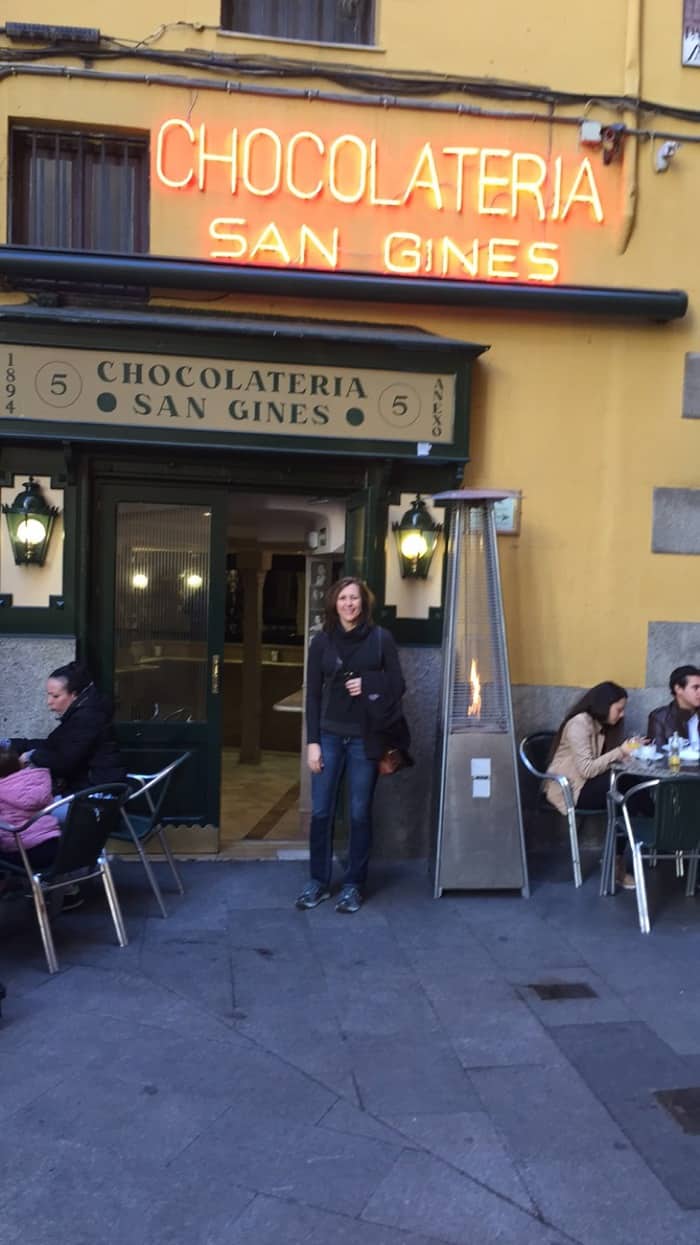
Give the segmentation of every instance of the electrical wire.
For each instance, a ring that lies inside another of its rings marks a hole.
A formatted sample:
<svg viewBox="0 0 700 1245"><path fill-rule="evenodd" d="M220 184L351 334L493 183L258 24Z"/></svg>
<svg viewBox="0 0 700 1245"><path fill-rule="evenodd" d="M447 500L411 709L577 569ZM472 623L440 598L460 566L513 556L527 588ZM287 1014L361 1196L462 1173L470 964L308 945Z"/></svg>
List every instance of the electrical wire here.
<svg viewBox="0 0 700 1245"><path fill-rule="evenodd" d="M69 57L86 65L127 59L197 71L206 70L214 76L235 74L243 78L288 80L325 81L346 88L350 102L353 90L376 95L381 103L389 107L407 93L416 99L458 94L483 99L542 104L550 107L580 106L588 111L592 105L616 112L634 111L690 123L700 123L700 109L689 109L655 100L608 93L563 91L547 86L489 78L428 74L417 71L374 71L352 65L262 55L244 56L189 49L182 51L167 51L148 46L168 30L184 26L198 30L210 28L178 21L159 27L144 39L132 44L103 34L104 47L87 49L68 42L27 49L0 46L0 66L22 65ZM639 134L651 136L651 131L639 130ZM313 91L313 97L322 98L321 92ZM182 86L191 85L183 76Z"/></svg>

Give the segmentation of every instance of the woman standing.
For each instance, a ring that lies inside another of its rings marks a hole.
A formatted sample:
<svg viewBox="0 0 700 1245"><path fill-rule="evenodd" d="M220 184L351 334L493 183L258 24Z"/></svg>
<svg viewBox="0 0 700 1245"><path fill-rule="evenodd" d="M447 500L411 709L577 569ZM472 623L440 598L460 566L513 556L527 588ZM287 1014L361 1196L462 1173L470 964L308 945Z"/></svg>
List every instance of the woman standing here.
<svg viewBox="0 0 700 1245"><path fill-rule="evenodd" d="M372 837L371 807L378 773L378 762L389 743L406 751L409 740L399 704L405 687L393 636L372 622L372 594L364 582L351 576L334 583L327 594L324 627L312 640L308 654L306 703L307 761L311 772L312 812L310 831L310 881L296 900L296 907L307 910L330 898L335 810L341 778L347 769L350 812L350 826L347 867L336 908L339 913L357 913L363 902Z"/></svg>
<svg viewBox="0 0 700 1245"><path fill-rule="evenodd" d="M605 811L610 781L610 769L613 764L624 760L633 750L638 740L622 740L622 728L627 700L627 691L615 682L607 681L592 687L572 706L555 737L548 768L552 772L566 776L570 783L575 805L589 811ZM548 782L544 784L547 798L564 815L566 810L560 787L556 782ZM624 870L624 860L620 855L617 866L617 880L626 889L634 889L634 878ZM640 780L624 775L617 785L622 791Z"/></svg>

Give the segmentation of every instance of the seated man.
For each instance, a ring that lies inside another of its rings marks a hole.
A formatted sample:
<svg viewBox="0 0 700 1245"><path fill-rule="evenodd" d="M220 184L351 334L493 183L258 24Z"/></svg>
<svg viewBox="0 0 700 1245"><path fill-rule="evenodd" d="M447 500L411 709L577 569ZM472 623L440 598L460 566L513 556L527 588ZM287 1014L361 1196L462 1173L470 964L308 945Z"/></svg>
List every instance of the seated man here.
<svg viewBox="0 0 700 1245"><path fill-rule="evenodd" d="M698 716L700 709L700 669L691 665L684 665L673 670L670 676L669 685L674 699L668 704L653 710L648 719L647 734L652 742L658 747L665 745L675 732L688 740L690 745L696 748L700 747Z"/></svg>

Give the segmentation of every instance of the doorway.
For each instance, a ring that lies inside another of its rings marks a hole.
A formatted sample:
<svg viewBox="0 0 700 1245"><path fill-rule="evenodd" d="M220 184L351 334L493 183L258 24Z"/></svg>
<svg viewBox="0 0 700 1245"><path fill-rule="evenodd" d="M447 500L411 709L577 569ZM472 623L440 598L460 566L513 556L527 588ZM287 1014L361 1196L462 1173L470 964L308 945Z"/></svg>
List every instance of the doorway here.
<svg viewBox="0 0 700 1245"><path fill-rule="evenodd" d="M309 812L309 783L304 758L303 693L306 651L310 634L318 625L319 604L333 578L342 573L345 541L346 502L325 496L248 493L229 497L227 512L223 698L219 855L229 858L292 858L306 853Z"/></svg>
<svg viewBox="0 0 700 1245"><path fill-rule="evenodd" d="M330 583L346 570L367 577L383 558L384 530L375 513L387 508L373 466L300 460L298 470L242 461L240 482L208 460L197 463L155 461L150 480L144 460L101 459L93 476L92 577L85 619L84 650L102 689L114 699L117 736L130 772L154 772L186 751L191 756L171 786L163 812L175 851L185 855L280 856L305 852L310 810L310 783L304 757L303 690L307 642L322 622L323 599ZM288 477L296 473L304 492L289 490Z"/></svg>

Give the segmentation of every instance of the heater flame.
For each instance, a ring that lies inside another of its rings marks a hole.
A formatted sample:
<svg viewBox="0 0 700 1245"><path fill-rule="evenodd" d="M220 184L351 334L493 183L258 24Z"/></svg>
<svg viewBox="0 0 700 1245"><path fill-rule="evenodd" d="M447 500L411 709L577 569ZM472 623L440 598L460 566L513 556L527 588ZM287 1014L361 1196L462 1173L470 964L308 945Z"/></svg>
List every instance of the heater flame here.
<svg viewBox="0 0 700 1245"><path fill-rule="evenodd" d="M481 695L481 683L475 659L472 659L469 680L471 687L471 702L467 711L467 716L472 717L480 717L482 704Z"/></svg>

